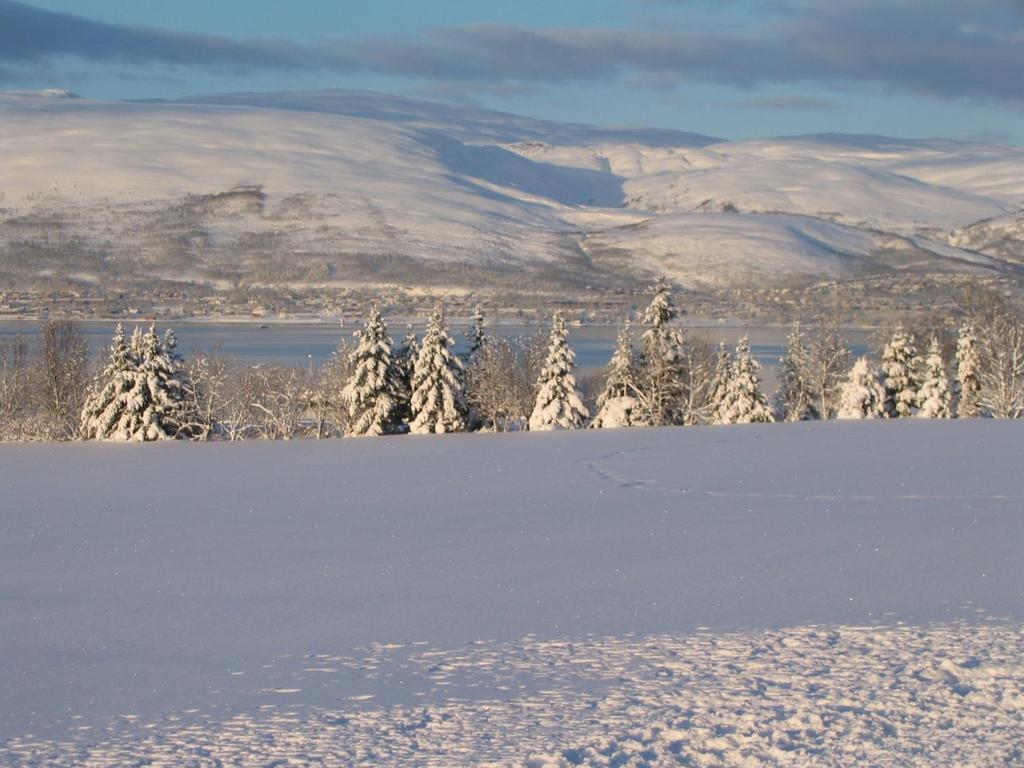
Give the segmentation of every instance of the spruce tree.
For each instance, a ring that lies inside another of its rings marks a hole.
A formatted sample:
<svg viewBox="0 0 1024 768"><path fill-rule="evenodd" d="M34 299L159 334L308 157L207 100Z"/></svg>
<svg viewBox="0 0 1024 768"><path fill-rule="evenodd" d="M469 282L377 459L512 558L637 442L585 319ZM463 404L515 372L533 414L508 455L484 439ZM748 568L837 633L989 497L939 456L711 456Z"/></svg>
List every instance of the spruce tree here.
<svg viewBox="0 0 1024 768"><path fill-rule="evenodd" d="M733 375L733 365L731 355L726 346L724 341L721 341L718 346L717 360L714 373L710 401L710 408L711 412L710 423L717 424L719 422L721 408L726 399L726 395Z"/></svg>
<svg viewBox="0 0 1024 768"><path fill-rule="evenodd" d="M168 331L162 342L153 324L141 338L142 353L138 369L138 381L145 403L140 416L140 428L132 439L147 441L174 439L183 435L188 428L190 420L186 408L187 391L179 360L175 352L176 342L173 332Z"/></svg>
<svg viewBox="0 0 1024 768"><path fill-rule="evenodd" d="M752 356L747 337L743 337L736 346L735 359L731 367L731 374L718 409L718 423L726 424L771 423L774 419L768 402L760 389L759 364Z"/></svg>
<svg viewBox="0 0 1024 768"><path fill-rule="evenodd" d="M443 308L439 306L431 315L414 367L410 405L411 416L410 431L417 434L462 432L467 430L467 409L464 390L464 370L461 362L451 351L454 342L448 332L444 317Z"/></svg>
<svg viewBox="0 0 1024 768"><path fill-rule="evenodd" d="M419 353L419 342L412 323L408 323L407 332L402 344L396 355L396 364L399 372L400 394L399 412L401 421L411 421L411 408L412 382L416 359Z"/></svg>
<svg viewBox="0 0 1024 768"><path fill-rule="evenodd" d="M651 326L643 335L643 341L638 388L645 421L648 425L655 426L682 423L681 403L683 380L682 358L681 351L683 340L681 332L671 327L670 323L678 314L673 301L671 285L663 275L654 286L655 295L643 316L643 322Z"/></svg>
<svg viewBox="0 0 1024 768"><path fill-rule="evenodd" d="M933 337L925 360L923 377L918 394L919 411L917 415L922 418L943 419L951 418L951 394L939 343L937 338Z"/></svg>
<svg viewBox="0 0 1024 768"><path fill-rule="evenodd" d="M184 435L189 425L189 419L185 409L187 391L181 369L180 360L174 350L178 343L169 329L162 342L155 325L142 336L142 355L138 371L144 386L146 405L141 417L143 434L134 438L141 440L170 440Z"/></svg>
<svg viewBox="0 0 1024 768"><path fill-rule="evenodd" d="M615 351L608 366L603 388L597 399L596 405L598 413L591 425L594 428L613 428L635 426L634 419L643 419L639 412L639 402L636 397L638 389L635 358L628 319L620 330Z"/></svg>
<svg viewBox="0 0 1024 768"><path fill-rule="evenodd" d="M481 306L478 304L475 308L474 313L471 319L471 324L466 333L466 337L469 347L466 359L468 363L474 361L479 355L487 341L487 336L485 320Z"/></svg>
<svg viewBox="0 0 1024 768"><path fill-rule="evenodd" d="M886 391L885 412L888 418L907 417L911 416L917 403L917 382L916 371L919 363L912 337L907 334L900 325L884 348L882 359L883 385Z"/></svg>
<svg viewBox="0 0 1024 768"><path fill-rule="evenodd" d="M870 419L884 417L885 390L879 380L879 374L866 356L856 361L841 390L839 407L837 415L839 419Z"/></svg>
<svg viewBox="0 0 1024 768"><path fill-rule="evenodd" d="M117 438L122 434L121 423L127 409L127 398L134 384L136 361L126 341L123 326L119 323L116 327L105 367L95 380L92 392L85 401L81 418L81 434L83 439L109 440L128 439L127 435Z"/></svg>
<svg viewBox="0 0 1024 768"><path fill-rule="evenodd" d="M976 332L973 323L966 323L961 326L958 336L956 357L957 361L957 414L959 418L977 418L982 412L980 401L981 384L979 376L980 364Z"/></svg>
<svg viewBox="0 0 1024 768"><path fill-rule="evenodd" d="M577 390L575 378L572 372L574 367L574 354L567 344L568 334L564 318L560 313L556 313L550 334L547 354L537 381L537 394L528 427L532 431L582 428L589 414Z"/></svg>
<svg viewBox="0 0 1024 768"><path fill-rule="evenodd" d="M352 373L340 396L348 409L348 434L352 436L363 436L393 434L401 431L401 373L393 355L392 341L379 311L375 306L371 311L363 330L359 335L358 344L350 355L349 362Z"/></svg>
<svg viewBox="0 0 1024 768"><path fill-rule="evenodd" d="M788 337L786 352L780 361L779 390L776 397L777 411L786 421L795 422L815 418L817 414L815 407L815 399L807 378L808 352L805 342L805 335L797 321Z"/></svg>
<svg viewBox="0 0 1024 768"><path fill-rule="evenodd" d="M119 324L111 347L108 362L83 410L82 431L86 438L121 441L152 441L172 439L187 435L192 421L187 409L187 386L179 360L174 352L176 342L172 333L168 333L162 342L153 325L145 334L135 327L130 344L125 345L123 329Z"/></svg>

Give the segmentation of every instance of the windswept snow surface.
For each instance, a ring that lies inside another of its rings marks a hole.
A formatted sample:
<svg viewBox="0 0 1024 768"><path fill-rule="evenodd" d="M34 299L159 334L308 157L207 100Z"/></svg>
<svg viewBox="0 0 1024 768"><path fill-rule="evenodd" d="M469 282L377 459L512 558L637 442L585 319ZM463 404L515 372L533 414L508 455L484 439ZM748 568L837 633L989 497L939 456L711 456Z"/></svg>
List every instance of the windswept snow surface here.
<svg viewBox="0 0 1024 768"><path fill-rule="evenodd" d="M1024 538L1024 424L986 421L933 423L908 421L532 434L378 438L277 444L5 445L0 448L0 759L3 765L557 765L1012 765L1024 760L1024 572L1019 547Z"/></svg>

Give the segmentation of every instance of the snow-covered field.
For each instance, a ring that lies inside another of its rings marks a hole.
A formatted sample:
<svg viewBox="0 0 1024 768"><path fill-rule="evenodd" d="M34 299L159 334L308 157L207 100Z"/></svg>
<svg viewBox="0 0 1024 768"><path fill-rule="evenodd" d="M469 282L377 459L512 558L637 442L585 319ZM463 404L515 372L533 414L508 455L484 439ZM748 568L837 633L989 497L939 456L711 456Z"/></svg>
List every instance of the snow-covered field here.
<svg viewBox="0 0 1024 768"><path fill-rule="evenodd" d="M1024 564L1024 425L1008 421L914 422L910 421L351 440L270 444L2 445L0 457L0 763L6 765L469 765L1013 765L1024 761Z"/></svg>

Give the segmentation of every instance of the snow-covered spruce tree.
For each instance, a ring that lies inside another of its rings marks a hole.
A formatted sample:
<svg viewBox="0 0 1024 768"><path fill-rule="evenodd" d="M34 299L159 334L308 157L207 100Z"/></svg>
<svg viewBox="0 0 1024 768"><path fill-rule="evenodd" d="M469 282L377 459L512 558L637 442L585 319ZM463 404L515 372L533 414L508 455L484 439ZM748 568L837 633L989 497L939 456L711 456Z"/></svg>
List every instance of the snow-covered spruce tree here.
<svg viewBox="0 0 1024 768"><path fill-rule="evenodd" d="M123 326L119 323L116 328L105 367L95 380L92 391L86 399L81 417L81 435L83 439L109 440L128 439L126 434L122 436L121 423L126 413L128 396L134 386L137 363L125 338Z"/></svg>
<svg viewBox="0 0 1024 768"><path fill-rule="evenodd" d="M477 358L487 341L486 324L481 305L476 305L471 321L471 324L465 334L469 347L466 359L467 363L470 363Z"/></svg>
<svg viewBox="0 0 1024 768"><path fill-rule="evenodd" d="M643 314L643 322L651 326L643 335L643 341L638 380L638 392L644 423L651 426L658 426L682 423L681 404L683 371L681 358L682 336L680 331L671 327L670 323L678 314L673 301L671 284L662 275L654 286L655 296Z"/></svg>
<svg viewBox="0 0 1024 768"><path fill-rule="evenodd" d="M639 413L639 402L636 396L638 389L635 358L628 319L620 331L615 350L608 367L603 387L596 402L598 412L591 425L592 428L614 428L635 426L634 420L643 418Z"/></svg>
<svg viewBox="0 0 1024 768"><path fill-rule="evenodd" d="M396 365L398 369L400 385L399 392L399 416L402 421L411 421L411 408L412 382L415 365L420 349L419 341L411 322L407 326L407 332L402 344L396 354Z"/></svg>
<svg viewBox="0 0 1024 768"><path fill-rule="evenodd" d="M717 359L713 376L712 391L710 399L710 413L709 424L719 424L721 408L726 399L733 373L733 361L724 341L718 344Z"/></svg>
<svg viewBox="0 0 1024 768"><path fill-rule="evenodd" d="M814 393L810 389L806 375L808 364L808 352L805 342L805 335L801 328L800 323L796 321L787 339L786 352L780 361L779 378L779 389L776 395L776 410L780 417L789 422L794 422L816 418L815 401Z"/></svg>
<svg viewBox="0 0 1024 768"><path fill-rule="evenodd" d="M141 442L174 439L186 435L193 421L187 411L188 393L179 361L174 351L176 344L172 332L162 342L153 325L144 334L136 327L130 345L125 345L123 329L119 326L110 350L108 362L83 410L82 425L83 436L92 439Z"/></svg>
<svg viewBox="0 0 1024 768"><path fill-rule="evenodd" d="M449 333L445 322L443 308L439 306L432 314L427 325L423 341L416 359L413 375L410 405L411 418L410 431L417 434L464 432L467 428L467 409L464 390L465 384L463 364L452 352L454 342Z"/></svg>
<svg viewBox="0 0 1024 768"><path fill-rule="evenodd" d="M979 356L977 336L973 323L968 322L963 324L959 330L956 355L957 367L957 378L955 386L957 397L957 417L962 418L974 418L980 416L982 412L980 402L981 383L979 376Z"/></svg>
<svg viewBox="0 0 1024 768"><path fill-rule="evenodd" d="M898 326L884 349L882 357L882 365L883 385L886 391L885 412L888 418L907 417L911 416L917 403L917 378L916 373L919 363L913 339L904 331L902 326Z"/></svg>
<svg viewBox="0 0 1024 768"><path fill-rule="evenodd" d="M841 390L837 418L842 419L867 419L882 418L884 414L885 390L881 384L879 374L867 357L860 357L853 366Z"/></svg>
<svg viewBox="0 0 1024 768"><path fill-rule="evenodd" d="M933 337L925 360L922 380L918 394L918 401L919 409L917 416L922 418L947 419L952 417L951 396L949 385L938 339Z"/></svg>
<svg viewBox="0 0 1024 768"><path fill-rule="evenodd" d="M416 359L419 353L420 345L413 325L410 322L407 326L407 331L402 344L397 353L397 360L407 381L411 382Z"/></svg>
<svg viewBox="0 0 1024 768"><path fill-rule="evenodd" d="M731 375L719 406L717 423L724 424L771 423L774 419L770 405L760 389L759 364L752 356L747 337L743 337L736 346L735 359L731 366Z"/></svg>
<svg viewBox="0 0 1024 768"><path fill-rule="evenodd" d="M374 306L363 329L359 335L357 347L350 353L349 362L352 372L340 395L348 411L348 436L373 436L398 433L401 429L400 409L401 403L401 373L393 355L391 338L378 309Z"/></svg>
<svg viewBox="0 0 1024 768"><path fill-rule="evenodd" d="M133 435L133 440L148 441L172 439L182 436L189 426L191 421L185 409L187 398L186 383L183 379L180 362L175 352L176 342L173 333L169 331L162 342L154 325L141 338L141 357L139 361L136 387L132 392L141 393L145 404L140 413L140 427Z"/></svg>
<svg viewBox="0 0 1024 768"><path fill-rule="evenodd" d="M568 334L564 318L560 313L556 313L550 333L547 354L537 381L537 394L528 425L530 431L582 428L589 417L589 413L577 391L575 378L572 372L574 367L574 354L567 344Z"/></svg>

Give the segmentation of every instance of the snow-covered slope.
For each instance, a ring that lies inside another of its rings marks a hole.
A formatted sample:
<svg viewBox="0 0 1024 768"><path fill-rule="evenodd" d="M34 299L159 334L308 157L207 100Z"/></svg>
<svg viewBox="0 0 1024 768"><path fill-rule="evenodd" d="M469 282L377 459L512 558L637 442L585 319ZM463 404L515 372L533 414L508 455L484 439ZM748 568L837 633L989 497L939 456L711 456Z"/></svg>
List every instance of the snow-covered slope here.
<svg viewBox="0 0 1024 768"><path fill-rule="evenodd" d="M1015 214L983 220L955 232L950 237L950 242L954 247L970 249L1009 261L1024 262L1024 211L1020 211Z"/></svg>
<svg viewBox="0 0 1024 768"><path fill-rule="evenodd" d="M0 759L2 765L440 765L639 765L1011 765L1019 763L1024 693L1024 605L1020 543L1024 538L1024 423L980 421L909 421L377 439L266 444L4 445L0 447Z"/></svg>
<svg viewBox="0 0 1024 768"><path fill-rule="evenodd" d="M840 278L885 269L994 271L1005 268L1006 249L971 254L974 240L950 236L975 222L1011 215L1024 205L1024 149L940 141L915 142L855 136L819 136L732 143L676 131L563 124L371 93L327 92L210 96L183 102L104 102L39 95L0 95L0 247L34 243L78 259L67 271L102 279L104 269L215 282L246 278L307 282L363 279L384 272L408 284L440 279L479 285L481 267L517 280L604 282L645 278L658 269L689 285L785 284L816 278ZM16 254L10 257L23 271L27 259Z"/></svg>

